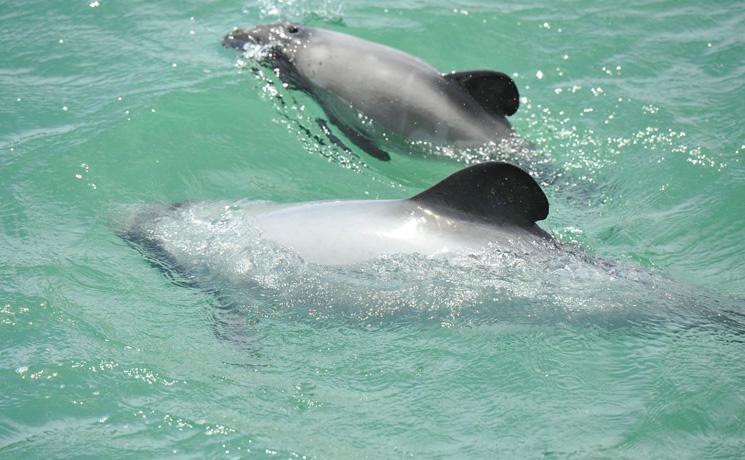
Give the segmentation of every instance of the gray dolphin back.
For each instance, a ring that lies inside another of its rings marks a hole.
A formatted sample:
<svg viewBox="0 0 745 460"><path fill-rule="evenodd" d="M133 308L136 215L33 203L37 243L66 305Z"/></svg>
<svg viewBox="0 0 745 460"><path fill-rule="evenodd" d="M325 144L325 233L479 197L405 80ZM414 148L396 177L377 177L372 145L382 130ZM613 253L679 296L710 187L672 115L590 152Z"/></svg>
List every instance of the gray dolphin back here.
<svg viewBox="0 0 745 460"><path fill-rule="evenodd" d="M480 220L496 224L508 224L531 228L536 222L544 219L548 216L549 208L548 200L540 187L528 173L516 166L502 162L489 162L468 167L449 176L432 187L411 198L412 201L444 210L455 210Z"/></svg>

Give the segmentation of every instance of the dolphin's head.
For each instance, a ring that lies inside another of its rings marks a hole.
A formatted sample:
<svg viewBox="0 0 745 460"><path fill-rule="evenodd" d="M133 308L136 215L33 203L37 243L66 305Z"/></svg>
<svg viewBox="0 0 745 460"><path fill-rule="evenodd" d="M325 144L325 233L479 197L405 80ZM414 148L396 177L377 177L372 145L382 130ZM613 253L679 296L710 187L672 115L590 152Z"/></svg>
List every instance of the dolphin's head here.
<svg viewBox="0 0 745 460"><path fill-rule="evenodd" d="M301 25L287 22L260 25L245 29L237 29L226 35L223 40L224 46L244 50L252 46L256 46L270 51L269 55L273 58L279 57L291 61L298 48L302 46L306 41L308 37L308 29Z"/></svg>

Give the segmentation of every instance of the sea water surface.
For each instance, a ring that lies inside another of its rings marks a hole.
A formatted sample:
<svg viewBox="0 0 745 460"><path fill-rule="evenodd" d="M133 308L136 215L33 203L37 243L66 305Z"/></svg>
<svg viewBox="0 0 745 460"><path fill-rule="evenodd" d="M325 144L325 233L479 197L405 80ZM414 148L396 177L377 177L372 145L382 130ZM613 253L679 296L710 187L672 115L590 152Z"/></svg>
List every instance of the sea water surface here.
<svg viewBox="0 0 745 460"><path fill-rule="evenodd" d="M0 458L402 458L486 458L741 458L745 452L745 12L740 2L632 1L616 4L595 0L580 2L270 0L232 2L75 0L65 2L0 0L0 373ZM219 227L190 233L206 245L222 276L195 284L163 270L117 235L117 223L130 206L198 200L219 202L407 198L478 157L443 159L394 153L391 162L379 162L353 147L352 154L326 141L314 119L324 114L310 97L257 77L245 58L221 46L221 37L235 27L286 19L335 30L392 46L422 58L444 71L489 68L512 74L522 94L521 108L511 120L519 134L536 145L535 172L547 164L561 176L543 180L552 213L541 225L571 250L531 261L502 248L447 261L408 255L383 258L355 268L322 268Z"/></svg>

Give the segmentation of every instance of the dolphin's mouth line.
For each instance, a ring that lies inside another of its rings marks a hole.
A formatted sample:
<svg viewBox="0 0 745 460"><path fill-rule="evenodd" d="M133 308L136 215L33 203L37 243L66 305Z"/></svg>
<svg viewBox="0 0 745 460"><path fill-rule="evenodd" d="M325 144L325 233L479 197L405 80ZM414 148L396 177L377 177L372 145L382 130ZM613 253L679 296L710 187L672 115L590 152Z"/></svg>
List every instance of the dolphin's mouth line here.
<svg viewBox="0 0 745 460"><path fill-rule="evenodd" d="M227 48L233 48L241 50L245 50L246 46L252 46L261 45L260 41L255 37L250 34L244 32L240 30L237 30L226 35L223 40L223 46Z"/></svg>

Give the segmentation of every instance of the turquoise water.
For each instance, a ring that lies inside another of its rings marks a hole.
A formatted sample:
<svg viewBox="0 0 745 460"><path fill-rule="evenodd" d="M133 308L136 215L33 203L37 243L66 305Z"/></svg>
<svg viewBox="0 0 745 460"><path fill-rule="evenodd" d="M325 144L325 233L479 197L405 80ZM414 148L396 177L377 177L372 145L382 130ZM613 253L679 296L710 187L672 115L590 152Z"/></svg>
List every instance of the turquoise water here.
<svg viewBox="0 0 745 460"><path fill-rule="evenodd" d="M515 2L463 1L347 2L302 0L206 3L87 0L72 2L0 2L0 332L0 457L150 458L155 457L481 457L740 458L745 450L745 354L742 316L745 312L745 124L745 10L736 2L583 2ZM397 154L387 163L318 143L314 118L324 114L306 95L277 87L286 107L219 41L232 27L289 19L391 45L424 59L443 70L494 68L513 75L524 99L512 121L519 134L537 145L536 164L549 164L564 175L545 184L552 212L542 226L565 243L579 246L561 260L527 261L499 252L447 263L408 255L375 261L356 271L322 269L274 252L261 259L250 286L220 278L202 290L170 278L115 234L124 208L139 203L255 199L289 202L341 198L397 198L409 196L463 166L462 162ZM585 253L615 262L617 277L578 262Z"/></svg>

